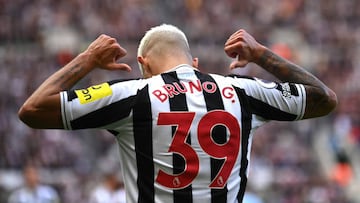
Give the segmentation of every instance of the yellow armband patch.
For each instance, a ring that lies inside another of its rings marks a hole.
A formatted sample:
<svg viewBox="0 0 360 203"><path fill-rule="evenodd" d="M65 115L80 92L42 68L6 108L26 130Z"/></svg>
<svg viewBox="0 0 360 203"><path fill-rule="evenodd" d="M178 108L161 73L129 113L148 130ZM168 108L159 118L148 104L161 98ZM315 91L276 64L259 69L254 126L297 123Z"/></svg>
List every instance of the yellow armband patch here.
<svg viewBox="0 0 360 203"><path fill-rule="evenodd" d="M84 104L92 102L110 95L112 94L112 90L110 87L108 83L103 83L101 84L92 86L86 89L76 90L75 92L81 104Z"/></svg>

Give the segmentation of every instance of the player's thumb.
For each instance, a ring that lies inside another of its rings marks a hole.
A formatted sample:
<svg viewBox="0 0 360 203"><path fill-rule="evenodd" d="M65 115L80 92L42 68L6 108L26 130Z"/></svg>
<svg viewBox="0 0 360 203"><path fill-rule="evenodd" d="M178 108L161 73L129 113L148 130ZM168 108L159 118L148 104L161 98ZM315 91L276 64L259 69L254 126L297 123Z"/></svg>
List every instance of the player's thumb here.
<svg viewBox="0 0 360 203"><path fill-rule="evenodd" d="M112 70L119 70L128 71L128 72L132 70L132 69L128 64L124 63L110 63L112 64L108 64L107 69Z"/></svg>
<svg viewBox="0 0 360 203"><path fill-rule="evenodd" d="M248 61L243 59L244 60L237 60L233 61L230 65L230 69L240 68L245 67L248 63Z"/></svg>

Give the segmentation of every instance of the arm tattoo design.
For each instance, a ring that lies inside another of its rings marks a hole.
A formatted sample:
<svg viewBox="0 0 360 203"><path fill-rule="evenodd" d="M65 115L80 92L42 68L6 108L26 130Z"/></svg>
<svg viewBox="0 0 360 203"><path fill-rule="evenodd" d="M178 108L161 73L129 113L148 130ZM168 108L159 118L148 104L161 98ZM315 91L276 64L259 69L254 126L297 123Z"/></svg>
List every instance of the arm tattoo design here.
<svg viewBox="0 0 360 203"><path fill-rule="evenodd" d="M303 84L306 88L306 113L305 117L316 117L323 114L322 109L326 109L324 111L325 113L327 109L323 106L330 103L329 102L330 97L329 97L327 92L328 88L320 80L310 73L303 68L291 62L286 60L268 50L266 50L263 54L258 60L257 64L272 74L283 82L287 82Z"/></svg>
<svg viewBox="0 0 360 203"><path fill-rule="evenodd" d="M71 67L70 67L69 71L68 71L64 73L57 79L53 82L53 85L60 87L61 91L66 90L67 90L73 86L81 77L82 73L85 72L81 64L76 64Z"/></svg>
<svg viewBox="0 0 360 203"><path fill-rule="evenodd" d="M285 59L284 59L268 50L266 50L260 58L257 64L275 76L283 82L290 82L306 84L307 85L318 86L320 81L304 69L303 68L296 65Z"/></svg>

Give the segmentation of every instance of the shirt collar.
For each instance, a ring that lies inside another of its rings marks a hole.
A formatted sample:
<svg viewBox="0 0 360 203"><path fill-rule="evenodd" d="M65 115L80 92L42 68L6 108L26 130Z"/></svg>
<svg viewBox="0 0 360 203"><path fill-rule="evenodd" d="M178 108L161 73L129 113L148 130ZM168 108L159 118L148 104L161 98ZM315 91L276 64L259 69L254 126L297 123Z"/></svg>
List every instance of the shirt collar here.
<svg viewBox="0 0 360 203"><path fill-rule="evenodd" d="M171 72L175 71L179 69L186 68L186 69L190 68L196 70L198 70L196 68L187 64L180 64L176 66L175 67L170 69L164 72L166 73L167 72Z"/></svg>

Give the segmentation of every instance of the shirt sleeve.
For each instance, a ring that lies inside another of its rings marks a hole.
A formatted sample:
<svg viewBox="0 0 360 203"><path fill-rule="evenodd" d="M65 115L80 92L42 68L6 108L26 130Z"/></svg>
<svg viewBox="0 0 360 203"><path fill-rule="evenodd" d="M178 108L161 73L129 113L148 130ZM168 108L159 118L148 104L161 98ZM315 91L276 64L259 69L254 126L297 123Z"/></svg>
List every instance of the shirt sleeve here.
<svg viewBox="0 0 360 203"><path fill-rule="evenodd" d="M251 107L252 113L266 120L270 120L289 121L298 120L302 119L305 111L306 101L306 93L304 85L300 84L288 83L279 83L266 81L256 78L236 78L236 83L240 88L244 89Z"/></svg>
<svg viewBox="0 0 360 203"><path fill-rule="evenodd" d="M129 81L116 83L108 82L82 89L76 90L64 91L60 93L61 107L61 112L64 128L70 130L92 128L102 128L106 129L108 125L129 116L134 96L136 95L138 88L139 80L133 80Z"/></svg>

